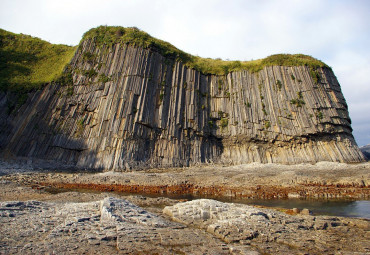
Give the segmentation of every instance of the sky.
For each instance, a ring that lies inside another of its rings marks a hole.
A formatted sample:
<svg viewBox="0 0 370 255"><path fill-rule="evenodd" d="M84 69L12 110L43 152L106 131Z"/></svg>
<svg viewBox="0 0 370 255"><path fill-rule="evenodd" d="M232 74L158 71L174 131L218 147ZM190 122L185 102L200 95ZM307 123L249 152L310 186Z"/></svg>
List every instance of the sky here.
<svg viewBox="0 0 370 255"><path fill-rule="evenodd" d="M228 60L247 60L263 58L273 54L284 53L296 54L300 53L313 56L331 66L338 79L347 102L352 122L353 133L359 146L370 143L370 1L365 0L219 0L54 0L0 0L0 28L13 32L32 35L53 43L77 45L83 34L91 28L101 25L110 25L128 27L137 27L155 37L169 42L178 48L193 55Z"/></svg>

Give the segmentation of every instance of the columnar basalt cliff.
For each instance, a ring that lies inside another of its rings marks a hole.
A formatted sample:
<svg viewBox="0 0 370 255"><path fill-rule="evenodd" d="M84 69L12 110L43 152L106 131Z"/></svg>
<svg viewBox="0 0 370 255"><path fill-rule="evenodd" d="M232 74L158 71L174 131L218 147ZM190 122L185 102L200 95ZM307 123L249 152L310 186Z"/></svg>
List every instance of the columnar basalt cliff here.
<svg viewBox="0 0 370 255"><path fill-rule="evenodd" d="M94 38L84 38L65 72L66 79L64 86L59 82L49 84L41 91L33 93L17 113L5 118L5 108L1 114L3 120L1 142L2 154L50 160L72 164L82 168L125 170L135 168L185 166L209 162L237 164L254 162L287 164L324 161L359 162L365 160L354 141L346 103L335 75L330 68L324 67L313 69L308 66L267 66L256 72L245 70L234 71L223 75L204 74L171 57L165 57L153 48L144 48L125 43L101 44ZM7 94L2 93L0 101L5 106Z"/></svg>

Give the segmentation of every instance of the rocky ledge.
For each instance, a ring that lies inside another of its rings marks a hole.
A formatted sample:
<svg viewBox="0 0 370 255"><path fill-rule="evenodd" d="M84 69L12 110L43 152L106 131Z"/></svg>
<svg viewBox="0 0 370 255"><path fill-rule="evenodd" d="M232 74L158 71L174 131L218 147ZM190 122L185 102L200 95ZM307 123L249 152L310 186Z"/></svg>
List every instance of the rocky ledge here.
<svg viewBox="0 0 370 255"><path fill-rule="evenodd" d="M20 166L0 162L0 173L5 174L0 180L10 181L40 189L56 188L71 189L85 189L103 191L112 191L145 194L166 194L172 196L184 195L215 197L266 199L279 198L326 198L370 199L370 163L354 164L349 164L329 162L320 162L314 165L308 164L291 165L267 164L260 164L256 163L234 166L213 165L198 167L162 169L152 169L147 171L89 173L42 172L28 168L28 173ZM19 171L19 174L9 174Z"/></svg>
<svg viewBox="0 0 370 255"><path fill-rule="evenodd" d="M304 254L353 254L368 254L370 248L368 244L369 234L369 222L365 220L334 217L299 215L293 216L277 211L236 204L230 204L204 199L181 203L165 207L162 213L153 213L126 200L112 197L107 197L101 200L80 203L53 201L55 202L26 201L0 202L0 220L2 228L0 239L0 253L9 254L43 254L47 253L70 254L95 253L104 254Z"/></svg>

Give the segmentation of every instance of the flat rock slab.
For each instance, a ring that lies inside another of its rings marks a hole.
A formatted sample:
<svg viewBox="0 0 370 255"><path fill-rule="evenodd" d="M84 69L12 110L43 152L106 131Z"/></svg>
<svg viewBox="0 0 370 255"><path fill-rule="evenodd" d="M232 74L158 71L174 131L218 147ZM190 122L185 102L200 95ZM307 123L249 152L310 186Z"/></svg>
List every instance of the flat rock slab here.
<svg viewBox="0 0 370 255"><path fill-rule="evenodd" d="M368 241L370 237L369 230L369 221L340 218L336 217L303 215L293 216L274 210L258 208L246 205L239 204L225 203L208 199L201 199L165 207L163 212L176 221L187 225L204 229L208 232L228 243L239 244L249 244L257 247L264 252L268 252L274 254L302 254L302 252L307 252L307 254L352 254L354 251L357 254L369 254L370 248Z"/></svg>
<svg viewBox="0 0 370 255"><path fill-rule="evenodd" d="M123 199L109 197L100 201L80 203L58 203L34 201L26 201L0 202L0 223L1 227L0 244L0 254L7 254L94 254L172 254L177 253L184 254L230 254L231 250L236 250L235 246L226 244L221 240L200 229L191 229L182 224L176 223L150 212ZM253 254L254 248L249 246L243 248L245 254Z"/></svg>

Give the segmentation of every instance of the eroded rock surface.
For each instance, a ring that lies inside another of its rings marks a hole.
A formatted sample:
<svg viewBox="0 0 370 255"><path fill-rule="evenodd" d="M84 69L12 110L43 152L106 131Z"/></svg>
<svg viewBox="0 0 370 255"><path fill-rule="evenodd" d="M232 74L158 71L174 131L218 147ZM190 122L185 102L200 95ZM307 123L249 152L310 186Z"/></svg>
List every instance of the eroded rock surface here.
<svg viewBox="0 0 370 255"><path fill-rule="evenodd" d="M175 223L135 205L125 200L109 197L100 201L80 203L59 203L31 201L0 202L0 223L1 227L0 244L0 253L5 254L15 253L20 254L43 254L47 253L64 254L117 254L172 254L176 253L197 254L228 254L232 248L213 236L198 229L191 229L181 224ZM254 247L248 247L247 251L254 251Z"/></svg>
<svg viewBox="0 0 370 255"><path fill-rule="evenodd" d="M343 254L357 252L356 254L368 254L370 251L370 246L368 242L369 234L369 221L356 220L350 221L343 218L320 216L311 216L307 215L293 216L273 210L258 208L246 205L225 203L213 200L206 199L202 199L178 204L164 208L163 212L171 217L175 221L183 223L187 225L199 227L214 235L228 243L249 244L257 247L262 250L272 254L292 254L306 252L309 254L330 254L334 253ZM355 231L352 227L354 224L358 225Z"/></svg>
<svg viewBox="0 0 370 255"><path fill-rule="evenodd" d="M160 197L154 198L134 195L124 196L118 194L89 192L80 193L75 191L52 194L43 189L36 189L2 180L0 194L0 233L0 253L9 254L45 254L49 253L66 254L185 254L323 254L368 254L369 220L334 217L303 215L304 210L298 215L289 215L275 210L258 208L245 205L224 203L212 200L196 200L183 203L179 200ZM299 213L297 208L294 212ZM19 201L8 201L12 199Z"/></svg>

